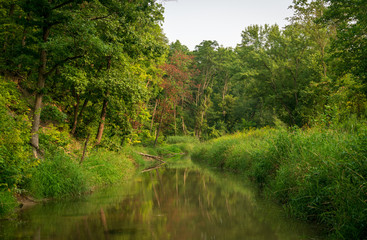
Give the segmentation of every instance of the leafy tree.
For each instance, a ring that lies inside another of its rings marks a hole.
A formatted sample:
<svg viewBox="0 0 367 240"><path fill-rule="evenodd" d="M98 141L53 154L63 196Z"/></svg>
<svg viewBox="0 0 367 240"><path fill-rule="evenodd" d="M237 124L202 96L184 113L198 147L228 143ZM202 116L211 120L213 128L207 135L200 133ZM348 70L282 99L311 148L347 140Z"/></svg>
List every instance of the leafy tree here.
<svg viewBox="0 0 367 240"><path fill-rule="evenodd" d="M213 104L210 111L211 113L208 117L208 121L209 125L214 126L220 122L224 124L225 131L229 131L233 130L234 125L235 121L233 114L234 113L235 103L237 99L233 94L232 88L234 87L233 76L236 70L235 63L237 59L236 55L232 48L227 48L219 47L216 54L216 72L215 79L213 83L213 96L212 100Z"/></svg>
<svg viewBox="0 0 367 240"><path fill-rule="evenodd" d="M333 48L335 49L334 58L337 58L341 62L338 66L338 71L341 76L347 73L351 73L356 76L362 79L363 83L367 81L367 61L364 59L367 54L367 41L366 37L367 18L366 14L367 8L367 3L363 0L350 0L346 1L326 0L328 7L326 10L324 16L320 19L328 25L336 25L337 37L333 43Z"/></svg>
<svg viewBox="0 0 367 240"><path fill-rule="evenodd" d="M174 51L169 58L167 63L162 66L162 70L164 71L163 81L161 86L164 93L164 101L168 103L173 114L173 132L176 136L178 130L177 127L177 118L181 119L182 127L182 133L186 135L186 128L183 116L183 113L192 100L192 94L191 90L193 85L192 80L196 73L196 69L193 65L194 57L186 54L180 50L174 50Z"/></svg>
<svg viewBox="0 0 367 240"><path fill-rule="evenodd" d="M260 101L264 101L265 105L270 106L274 108L279 118L290 125L302 125L303 121L299 112L300 102L300 91L312 81L315 77L315 70L312 61L312 57L314 53L314 49L309 47L310 37L301 29L297 23L289 26L282 32L277 25L271 26L265 25L264 27L254 26L247 28L243 33L243 38L242 43L238 50L240 57L247 62L247 67L242 75L246 76L248 83L251 84L248 88L252 92L251 94Z"/></svg>
<svg viewBox="0 0 367 240"><path fill-rule="evenodd" d="M195 136L199 138L201 137L203 131L207 127L206 118L206 114L211 104L211 97L214 78L216 74L216 52L219 46L216 41L204 41L195 48L194 54L197 65L198 70L200 73L194 80L194 102L195 130Z"/></svg>
<svg viewBox="0 0 367 240"><path fill-rule="evenodd" d="M32 144L35 156L39 155L39 141L38 132L41 120L40 118L43 101L46 92L62 94L60 93L71 90L75 99L75 103L72 132L75 133L78 120L87 106L89 101L95 103L100 102L102 108L97 135L97 144L101 141L107 114L107 106L110 98L118 97L126 87L121 87L127 81L120 81L121 77L129 75L128 79L138 79L149 66L149 60L156 59L164 53L166 46L164 37L159 22L163 19L161 5L152 0L140 0L135 2L114 0L108 1L39 1L21 0L2 4L1 14L6 17L4 21L10 26L2 31L0 39L4 46L4 53L2 71L12 74L22 74L29 79L28 84L37 87L32 87L36 94L32 130ZM10 47L9 31L14 24L15 27L11 36L15 39L15 45ZM84 100L83 106L79 112L81 96ZM65 81L65 84L58 84L58 80ZM59 86L55 91L50 86ZM14 61L11 56L16 56ZM128 92L134 94L133 90ZM33 63L38 61L38 65ZM71 102L70 97L67 102Z"/></svg>

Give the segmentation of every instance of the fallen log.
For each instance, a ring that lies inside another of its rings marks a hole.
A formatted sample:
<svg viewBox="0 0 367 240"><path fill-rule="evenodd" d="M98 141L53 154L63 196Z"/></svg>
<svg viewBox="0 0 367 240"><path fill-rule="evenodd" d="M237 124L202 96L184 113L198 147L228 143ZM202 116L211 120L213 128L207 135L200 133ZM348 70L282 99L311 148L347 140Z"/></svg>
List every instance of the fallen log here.
<svg viewBox="0 0 367 240"><path fill-rule="evenodd" d="M164 161L158 156L151 155L143 153L137 153L140 155L144 157L151 158L159 161L163 163L165 163L165 161Z"/></svg>

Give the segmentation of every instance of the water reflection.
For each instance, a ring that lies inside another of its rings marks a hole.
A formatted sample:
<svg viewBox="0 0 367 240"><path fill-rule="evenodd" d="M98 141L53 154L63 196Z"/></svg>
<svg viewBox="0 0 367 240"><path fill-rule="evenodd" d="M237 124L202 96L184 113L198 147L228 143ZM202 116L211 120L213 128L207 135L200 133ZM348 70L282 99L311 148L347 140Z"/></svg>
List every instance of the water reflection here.
<svg viewBox="0 0 367 240"><path fill-rule="evenodd" d="M210 172L192 168L174 168L163 167L149 170L141 174L131 183L101 190L83 199L64 202L53 202L36 206L20 213L17 221L1 223L0 238L9 239L124 239L242 239L312 239L317 239L311 232L315 231L308 226L283 221L277 211L257 201L252 191L237 182L223 175L218 176Z"/></svg>

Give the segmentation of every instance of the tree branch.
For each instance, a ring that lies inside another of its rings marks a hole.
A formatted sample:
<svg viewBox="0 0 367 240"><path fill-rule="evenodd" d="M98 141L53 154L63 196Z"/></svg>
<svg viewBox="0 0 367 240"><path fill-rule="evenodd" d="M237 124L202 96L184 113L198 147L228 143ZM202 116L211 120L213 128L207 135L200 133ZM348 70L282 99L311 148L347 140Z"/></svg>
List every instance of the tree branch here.
<svg viewBox="0 0 367 240"><path fill-rule="evenodd" d="M82 58L84 56L82 55L78 55L80 56L68 57L62 61L58 62L60 63L55 64L53 68L45 74L45 77L47 77L54 72L57 68L58 67L63 64L71 60L78 59L78 58Z"/></svg>
<svg viewBox="0 0 367 240"><path fill-rule="evenodd" d="M62 7L70 3L74 2L74 0L70 0L68 1L67 1L52 8L52 10L54 10Z"/></svg>

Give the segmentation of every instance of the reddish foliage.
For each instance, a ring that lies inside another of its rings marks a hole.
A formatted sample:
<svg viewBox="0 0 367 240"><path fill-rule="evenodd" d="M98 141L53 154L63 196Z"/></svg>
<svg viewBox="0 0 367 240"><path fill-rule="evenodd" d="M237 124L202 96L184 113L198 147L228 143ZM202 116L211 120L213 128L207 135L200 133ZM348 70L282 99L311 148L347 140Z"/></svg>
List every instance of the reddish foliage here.
<svg viewBox="0 0 367 240"><path fill-rule="evenodd" d="M164 118L163 122L167 124L173 121L173 117L176 110L175 107L180 105L184 108L185 103L192 100L192 94L191 90L195 87L192 79L198 72L198 71L194 64L194 57L187 55L180 51L176 51L168 60L169 61L160 67L164 72L160 86L162 89L162 96L159 101L159 108L160 110L156 116L157 121L161 116L160 112L162 112Z"/></svg>

